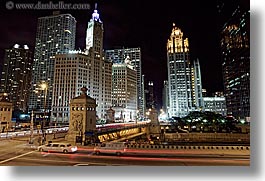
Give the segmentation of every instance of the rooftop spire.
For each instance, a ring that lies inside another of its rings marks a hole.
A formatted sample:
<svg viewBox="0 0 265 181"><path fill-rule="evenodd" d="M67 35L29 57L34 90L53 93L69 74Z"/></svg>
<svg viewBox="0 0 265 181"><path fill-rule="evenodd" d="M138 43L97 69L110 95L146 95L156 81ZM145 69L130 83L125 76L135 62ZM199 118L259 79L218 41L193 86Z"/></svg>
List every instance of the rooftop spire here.
<svg viewBox="0 0 265 181"><path fill-rule="evenodd" d="M99 17L99 15L97 9L97 3L95 3L95 7L94 11L92 15L92 20L96 21L101 22L101 21Z"/></svg>

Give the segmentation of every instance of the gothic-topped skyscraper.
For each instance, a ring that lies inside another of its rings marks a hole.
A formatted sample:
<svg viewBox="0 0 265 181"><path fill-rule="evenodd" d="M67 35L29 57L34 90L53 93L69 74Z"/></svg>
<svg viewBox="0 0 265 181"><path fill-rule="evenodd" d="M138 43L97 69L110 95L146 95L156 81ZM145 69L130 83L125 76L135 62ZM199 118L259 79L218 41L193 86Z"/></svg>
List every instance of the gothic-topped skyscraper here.
<svg viewBox="0 0 265 181"><path fill-rule="evenodd" d="M169 106L168 113L171 118L172 116L179 117L183 117L187 115L189 111L198 110L202 106L201 79L199 62L195 61L192 67L190 60L190 55L188 38L184 38L183 33L180 28L176 27L174 23L173 25L172 31L167 43L167 56L168 78L168 92Z"/></svg>
<svg viewBox="0 0 265 181"><path fill-rule="evenodd" d="M190 60L189 45L188 38L184 38L181 29L177 27L173 24L172 31L167 43L167 61L168 73L169 95L170 103L169 115L172 116L182 117L187 115L192 106L192 101L191 82L190 77L191 79L190 68Z"/></svg>

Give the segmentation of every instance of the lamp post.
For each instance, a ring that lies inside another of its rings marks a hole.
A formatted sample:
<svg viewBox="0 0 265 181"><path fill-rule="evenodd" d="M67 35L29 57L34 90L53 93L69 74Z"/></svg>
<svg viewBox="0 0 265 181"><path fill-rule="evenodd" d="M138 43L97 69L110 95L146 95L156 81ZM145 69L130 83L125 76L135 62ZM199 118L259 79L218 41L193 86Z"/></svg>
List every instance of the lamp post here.
<svg viewBox="0 0 265 181"><path fill-rule="evenodd" d="M34 124L33 126L33 111L32 109L31 118L30 131L30 137L29 144L33 144L33 133L34 135L33 130L34 132L33 128Z"/></svg>
<svg viewBox="0 0 265 181"><path fill-rule="evenodd" d="M8 134L9 126L9 122L7 120L6 129L6 138L8 138Z"/></svg>
<svg viewBox="0 0 265 181"><path fill-rule="evenodd" d="M42 90L44 90L44 120L43 118L44 122L45 124L46 116L46 104L47 94L47 90L48 86L46 82L43 82L41 85Z"/></svg>
<svg viewBox="0 0 265 181"><path fill-rule="evenodd" d="M44 90L44 105L43 109L44 107L44 112L42 124L41 127L42 125L42 132L44 138L44 133L43 129L44 131L43 127L45 126L46 118L46 104L47 94L48 84L46 82L42 82L41 85L40 84L42 90ZM41 142L42 144L42 141Z"/></svg>
<svg viewBox="0 0 265 181"><path fill-rule="evenodd" d="M1 123L2 119L2 113L0 113L0 133L2 133L2 127Z"/></svg>

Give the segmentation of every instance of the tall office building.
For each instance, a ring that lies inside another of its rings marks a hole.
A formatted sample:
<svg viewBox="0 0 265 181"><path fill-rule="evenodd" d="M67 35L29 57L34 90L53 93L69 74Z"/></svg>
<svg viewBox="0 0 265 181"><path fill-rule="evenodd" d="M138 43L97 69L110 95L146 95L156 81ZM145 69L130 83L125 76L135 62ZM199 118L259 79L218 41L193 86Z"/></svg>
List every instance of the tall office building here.
<svg viewBox="0 0 265 181"><path fill-rule="evenodd" d="M74 49L75 45L76 24L76 20L72 15L68 14L59 14L58 15L58 11L51 16L42 17L38 18L37 32L36 37L33 67L32 83L31 88L31 93L29 101L29 110L33 109L39 112L45 113L44 111L49 113L51 108L52 102L52 95L53 87L55 55L57 54L66 53ZM39 85L44 82L48 85L45 92Z"/></svg>
<svg viewBox="0 0 265 181"><path fill-rule="evenodd" d="M154 85L152 81L149 81L147 87L148 85L146 95L146 108L148 109L152 108L156 108L155 105L154 89Z"/></svg>
<svg viewBox="0 0 265 181"><path fill-rule="evenodd" d="M221 47L221 57L223 62L222 66L223 70L224 92L226 99L227 109L227 113L233 116L238 119L243 119L250 120L250 21L249 4L241 4L242 1L234 1L232 2L236 2L236 6L232 9L230 17L225 21L223 26L221 30L221 39L220 43ZM225 7L230 8L230 1L222 4L222 9L219 9L220 14L222 17L222 13L228 11Z"/></svg>
<svg viewBox="0 0 265 181"><path fill-rule="evenodd" d="M203 97L207 97L207 90L206 89L202 89L202 95Z"/></svg>
<svg viewBox="0 0 265 181"><path fill-rule="evenodd" d="M97 104L97 114L99 118L106 118L106 112L111 106L111 92L112 80L111 82L112 74L112 62L105 60L105 57L103 55L103 31L104 33L103 23L100 19L97 9L95 8L94 13L93 11L92 17L88 23L86 34L86 54L90 57L92 70L88 73L94 75L89 79L89 84L88 91L90 91L90 96L96 100Z"/></svg>
<svg viewBox="0 0 265 181"><path fill-rule="evenodd" d="M142 90L141 90L143 94L142 99L142 103L141 107L142 106L140 110L139 108L139 104L137 104L138 108L138 117L143 118L147 117L146 116L146 103L145 88L145 75L142 75L141 80L141 86ZM137 89L137 94L139 93Z"/></svg>
<svg viewBox="0 0 265 181"><path fill-rule="evenodd" d="M96 100L97 105L96 109L96 113L98 118L102 119L106 118L106 111L110 108L112 104L111 99L112 77L112 62L106 61L102 55L103 53L103 24L99 17L97 10L95 9L92 15L92 17L88 23L86 38L86 49L84 52L75 50L68 53L56 55L55 65L54 84L52 103L52 120L58 122L68 122L69 120L70 112L69 108L70 100L75 97L80 95L82 87L86 87L88 90L87 94Z"/></svg>
<svg viewBox="0 0 265 181"><path fill-rule="evenodd" d="M13 110L25 112L27 109L30 87L32 68L33 59L32 55L32 51L30 51L27 45L21 46L17 44L15 44L12 48L8 49L5 50L4 66L3 67L1 82L0 86L0 92L3 93L7 93L10 100L13 104Z"/></svg>
<svg viewBox="0 0 265 181"><path fill-rule="evenodd" d="M73 52L66 54L60 54L56 55L55 66L54 83L52 101L52 110L51 121L59 123L67 123L70 119L70 112L69 107L71 99L78 96L82 93L81 88L84 87L88 88L87 94L96 99L97 101L96 113L99 118L105 118L107 109L111 107L111 86L112 77L111 79L112 63L110 62L102 62L102 70L98 73L93 70L98 69L97 64L92 58L84 52ZM99 77L103 77L103 81L98 82ZM103 99L99 99L100 96Z"/></svg>
<svg viewBox="0 0 265 181"><path fill-rule="evenodd" d="M184 39L182 30L173 24L173 28L169 39L167 43L167 59L168 75L169 97L169 116L183 117L187 115L192 108L192 96L191 77L190 60L189 45L188 38Z"/></svg>
<svg viewBox="0 0 265 181"><path fill-rule="evenodd" d="M203 102L204 106L203 107L204 111L208 111L217 113L222 115L225 116L227 115L226 102L226 100L224 96L218 97L220 96L217 96L213 97L203 97Z"/></svg>
<svg viewBox="0 0 265 181"><path fill-rule="evenodd" d="M163 105L162 109L163 109L167 116L169 116L169 105L170 107L169 102L169 91L168 82L166 79L163 83L162 99Z"/></svg>
<svg viewBox="0 0 265 181"><path fill-rule="evenodd" d="M192 65L191 68L191 78L192 88L193 106L195 110L200 111L203 109L203 103L202 88L201 73L199 60L197 59L195 60L194 60Z"/></svg>
<svg viewBox="0 0 265 181"><path fill-rule="evenodd" d="M82 91L81 90L82 87L89 87L89 81L92 76L91 71L91 67L92 61L91 63L90 57L80 52L80 53L59 54L55 56L55 62L54 81L52 101L52 108L51 121L55 123L69 123L70 119L70 103L71 99L81 95ZM88 94L90 95L92 89L89 89Z"/></svg>
<svg viewBox="0 0 265 181"><path fill-rule="evenodd" d="M137 74L136 70L134 70L132 64L131 66L130 62L125 62L127 63L119 64L113 64L112 77L112 108L115 112L115 119L119 119L124 121L127 122L131 120L135 120L137 116Z"/></svg>
<svg viewBox="0 0 265 181"><path fill-rule="evenodd" d="M129 59L134 68L137 72L137 108L141 116L144 116L145 108L145 104L142 78L142 74L141 49L139 48L129 48L123 49L125 48L121 49L117 49L107 50L105 52L105 56L108 61L108 59L111 60L114 64L124 63L125 59Z"/></svg>

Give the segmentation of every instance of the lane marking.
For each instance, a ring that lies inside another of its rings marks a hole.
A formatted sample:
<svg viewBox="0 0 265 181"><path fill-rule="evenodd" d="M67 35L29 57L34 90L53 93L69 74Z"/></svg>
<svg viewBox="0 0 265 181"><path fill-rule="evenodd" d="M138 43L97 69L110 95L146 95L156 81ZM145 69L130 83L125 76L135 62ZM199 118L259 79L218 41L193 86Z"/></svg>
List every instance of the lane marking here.
<svg viewBox="0 0 265 181"><path fill-rule="evenodd" d="M72 166L130 166L127 164L117 164L105 163L93 162L89 162L83 163L85 162L79 162L79 163Z"/></svg>
<svg viewBox="0 0 265 181"><path fill-rule="evenodd" d="M94 155L93 152L91 154L90 152L87 156L91 157L92 156Z"/></svg>
<svg viewBox="0 0 265 181"><path fill-rule="evenodd" d="M103 165L101 164L112 166L129 166L131 165L125 164L116 164L106 163L102 162L104 163L98 162L88 162L72 161L56 160L56 161L52 159L45 159L45 160L33 158L20 158L20 160L34 161L43 162L61 163L65 163L72 164L71 166L73 166L79 164L87 165L88 164L96 164ZM39 164L41 164L40 162Z"/></svg>
<svg viewBox="0 0 265 181"><path fill-rule="evenodd" d="M42 153L43 155L41 156L45 157L51 154L49 153Z"/></svg>
<svg viewBox="0 0 265 181"><path fill-rule="evenodd" d="M15 159L28 155L34 152L37 152L35 151L30 151L32 152L28 152L14 157L1 161L0 164L2 164Z"/></svg>
<svg viewBox="0 0 265 181"><path fill-rule="evenodd" d="M48 159L42 160L43 159L29 158L18 158L21 160L32 161L31 163L35 162L33 161L42 162L37 164L49 163L50 162L54 164L59 163L64 164L64 163L72 165L70 166L75 166L76 164L80 164L84 165L89 163L94 164L102 164L112 166L133 166L142 165L140 164L118 164L112 163L114 164L103 162L86 162L61 160ZM239 162L235 160L228 160L230 161L224 160L207 160L199 159L201 160L193 159L174 159L175 163L180 163L184 165L188 165L191 163L203 163L205 164L212 163L212 165L218 165L224 161L223 164L233 164L231 163L239 164L241 163L249 165L249 162L247 161L241 161ZM140 160L136 159L135 161L162 161L160 162L169 161L167 160L157 160L144 159ZM128 161L132 159L127 159ZM92 164L91 166L93 166Z"/></svg>

